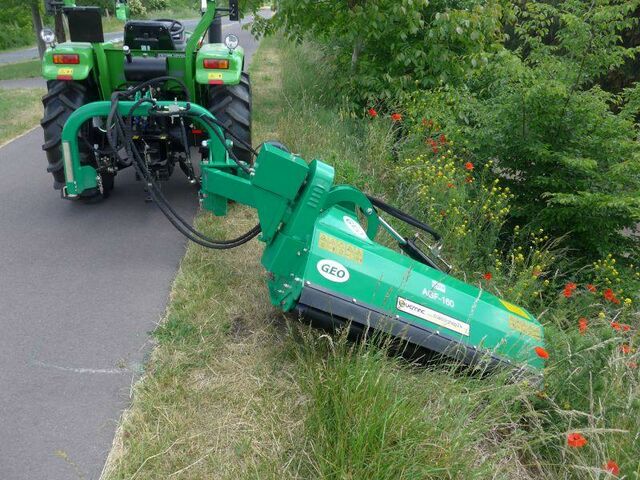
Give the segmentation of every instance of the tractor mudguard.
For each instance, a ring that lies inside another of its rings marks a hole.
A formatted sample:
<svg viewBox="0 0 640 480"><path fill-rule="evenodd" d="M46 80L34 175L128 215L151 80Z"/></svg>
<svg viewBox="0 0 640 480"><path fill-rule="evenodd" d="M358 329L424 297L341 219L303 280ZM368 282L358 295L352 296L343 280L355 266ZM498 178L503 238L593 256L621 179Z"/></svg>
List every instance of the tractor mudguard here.
<svg viewBox="0 0 640 480"><path fill-rule="evenodd" d="M65 42L52 48L48 48L45 53L42 62L42 74L45 80L66 80L81 81L87 78L94 67L94 57L92 45L90 43L78 42ZM54 56L60 56L64 55L68 57L56 57L58 61L54 61Z"/></svg>
<svg viewBox="0 0 640 480"><path fill-rule="evenodd" d="M197 53L196 62L196 83L200 84L223 85L221 84L234 85L239 84L244 62L244 49L240 46L231 52L224 44L204 44ZM219 60L228 62L226 68L211 68L218 66L210 60ZM210 66L208 69L205 60Z"/></svg>

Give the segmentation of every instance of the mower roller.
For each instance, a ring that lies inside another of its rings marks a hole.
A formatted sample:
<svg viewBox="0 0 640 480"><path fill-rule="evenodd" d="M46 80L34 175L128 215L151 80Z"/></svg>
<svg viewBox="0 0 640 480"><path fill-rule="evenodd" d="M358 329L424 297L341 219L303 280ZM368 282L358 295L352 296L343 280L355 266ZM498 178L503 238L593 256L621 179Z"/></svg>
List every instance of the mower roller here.
<svg viewBox="0 0 640 480"><path fill-rule="evenodd" d="M263 143L257 153L251 145L250 126L251 99L247 76L242 72L243 56L236 39L227 38L224 44L204 44L204 35L222 10L237 18L237 2L231 1L228 9L217 8L215 1L203 1L203 18L189 37L179 22L167 20L127 22L123 46L100 42L102 36L77 19L96 22L96 9L66 6L72 41L56 46L51 32L45 32L49 45L43 61L43 73L48 80L49 92L44 98L45 110L44 126L49 169L64 199L104 198L113 186L113 177L123 168L133 167L149 196L179 231L192 241L209 248L224 249L239 247L257 236L265 245L261 261L266 271L271 303L285 312L296 312L318 326L329 328L346 326L357 333L377 331L468 365L517 366L518 370L538 374L544 366L544 339L541 325L528 311L448 275L449 268L435 249L398 233L386 219L404 222L432 237L437 247L441 238L430 226L348 185L334 185L334 168L320 160L306 161L275 142ZM227 214L229 200L257 209L258 225L237 239L213 240L195 229L172 208L159 187L178 163L190 181L198 186L201 207L220 217ZM375 241L382 230L398 243L395 250ZM191 163L190 149L200 147L199 172ZM126 17L125 0L118 0L121 17Z"/></svg>

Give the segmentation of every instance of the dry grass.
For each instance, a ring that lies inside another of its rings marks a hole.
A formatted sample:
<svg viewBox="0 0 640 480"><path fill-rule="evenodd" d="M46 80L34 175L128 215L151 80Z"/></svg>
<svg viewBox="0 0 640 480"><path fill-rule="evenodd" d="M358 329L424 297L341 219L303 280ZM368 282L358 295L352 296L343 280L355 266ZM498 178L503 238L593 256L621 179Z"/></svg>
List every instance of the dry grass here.
<svg viewBox="0 0 640 480"><path fill-rule="evenodd" d="M41 101L41 97L45 93L43 89L13 89L9 90L0 88L0 147L4 145L13 139L38 125L43 113Z"/></svg>
<svg viewBox="0 0 640 480"><path fill-rule="evenodd" d="M124 415L103 475L105 479L130 478L200 478L232 479L250 477L271 478L296 477L299 466L290 461L292 448L301 441L300 415L301 396L283 351L284 324L280 313L271 308L263 278L264 272L259 262L262 246L255 240L240 248L228 251L212 251L190 244L172 289L170 305L164 322L156 332L159 344L152 354L144 378L135 386L133 405ZM260 99L270 100L278 89L280 70L275 51L261 49L253 63L259 66L253 74L254 111L254 141L269 138L272 132L263 127L273 112ZM198 219L198 227L216 236L232 237L249 229L257 220L251 211L235 205L226 219L218 219L204 212Z"/></svg>

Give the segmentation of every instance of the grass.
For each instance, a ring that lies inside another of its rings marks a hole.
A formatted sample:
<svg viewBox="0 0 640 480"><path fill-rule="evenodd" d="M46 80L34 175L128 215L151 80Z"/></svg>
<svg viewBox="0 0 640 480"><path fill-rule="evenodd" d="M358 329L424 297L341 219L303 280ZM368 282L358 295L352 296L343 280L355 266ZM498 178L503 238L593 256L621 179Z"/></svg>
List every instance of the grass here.
<svg viewBox="0 0 640 480"><path fill-rule="evenodd" d="M7 64L0 66L0 80L4 80L39 77L41 74L41 62L38 60L32 60L30 61Z"/></svg>
<svg viewBox="0 0 640 480"><path fill-rule="evenodd" d="M125 412L103 475L104 480L169 478L262 479L502 479L611 478L600 466L613 457L629 470L640 469L637 458L638 404L640 381L625 369L625 360L617 351L605 356L596 352L611 347L612 339L590 345L587 336L548 329L552 355L544 393L525 383L511 383L501 376L478 378L458 373L453 366L423 367L402 360L373 345L347 342L343 335L331 336L302 326L270 306L259 261L261 245L256 241L233 251L212 251L190 244L173 286L166 317L154 334L157 342L142 380L135 386L132 407ZM339 182L353 183L370 192L391 195L394 187L393 131L390 122L358 119L342 107L328 88L331 72L317 67L324 64L317 50L289 45L277 38L263 41L251 65L254 100L254 143L276 138L308 159L320 158L335 166ZM197 219L198 226L214 236L232 237L249 229L257 221L252 211L234 204L229 216L221 220L203 212ZM579 451L566 448L566 434L576 429L589 437L589 446ZM595 386L585 366L597 361L594 372L607 372ZM564 318L578 318L570 305L561 310L556 305L552 314ZM589 335L596 335L596 324L591 321Z"/></svg>
<svg viewBox="0 0 640 480"><path fill-rule="evenodd" d="M9 90L0 88L0 147L12 139L37 125L42 115L42 109L41 98L44 93L44 89L13 89Z"/></svg>
<svg viewBox="0 0 640 480"><path fill-rule="evenodd" d="M488 386L476 379L450 375L448 368L433 371L412 367L375 348L347 342L342 336L332 340L317 331L299 327L270 306L259 260L261 246L256 241L233 251L209 251L190 244L174 284L166 317L154 334L159 344L152 354L144 377L135 388L132 407L125 413L105 470L104 479L144 478L355 478L468 478L469 471L488 478L499 468L506 478L524 478L519 463L508 464L514 450L498 444L499 429L512 430L516 420L508 406L522 393L498 380ZM377 172L389 132L385 129L363 135L356 120L344 116L337 124L335 111L313 103L301 87L322 89L322 81L310 79L298 50L282 47L280 40L265 40L252 63L254 103L254 142L279 138L294 149L312 157L324 151L324 158L342 167L342 179L354 178L373 187L385 174L370 176L376 180L363 180L357 171ZM216 236L233 236L248 229L256 220L252 211L236 206L225 220L202 213L197 225Z"/></svg>

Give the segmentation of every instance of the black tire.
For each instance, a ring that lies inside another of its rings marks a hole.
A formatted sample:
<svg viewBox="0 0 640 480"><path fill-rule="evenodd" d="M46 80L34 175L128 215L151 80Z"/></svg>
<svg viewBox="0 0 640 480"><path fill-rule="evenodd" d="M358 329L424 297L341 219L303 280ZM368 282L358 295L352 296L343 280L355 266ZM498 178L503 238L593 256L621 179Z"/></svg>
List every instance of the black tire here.
<svg viewBox="0 0 640 480"><path fill-rule="evenodd" d="M231 85L209 86L209 94L208 109L233 135L225 132L225 136L234 142L233 151L237 159L252 164L253 157L250 149L237 140L238 139L246 144L251 146L251 115L252 105L250 79L248 73L242 72L239 85Z"/></svg>
<svg viewBox="0 0 640 480"><path fill-rule="evenodd" d="M96 92L83 83L68 81L58 81L54 80L47 83L48 91L42 98L44 108L44 118L40 121L44 134L44 143L42 148L46 153L48 164L47 171L52 174L54 181L53 189L60 190L65 184L61 138L62 130L69 116L82 105L89 103L98 98ZM84 192L80 197L93 199L97 196L106 198L113 187L113 180L105 182L103 177L103 184L107 183L102 194L96 189ZM81 140L78 144L82 164L92 164L91 151Z"/></svg>

